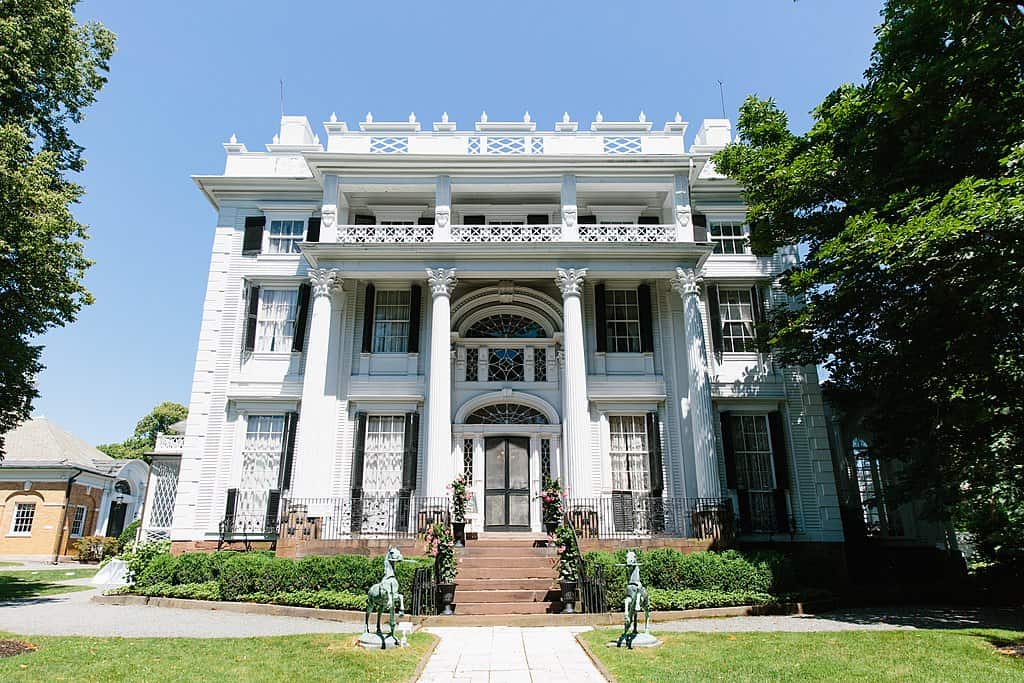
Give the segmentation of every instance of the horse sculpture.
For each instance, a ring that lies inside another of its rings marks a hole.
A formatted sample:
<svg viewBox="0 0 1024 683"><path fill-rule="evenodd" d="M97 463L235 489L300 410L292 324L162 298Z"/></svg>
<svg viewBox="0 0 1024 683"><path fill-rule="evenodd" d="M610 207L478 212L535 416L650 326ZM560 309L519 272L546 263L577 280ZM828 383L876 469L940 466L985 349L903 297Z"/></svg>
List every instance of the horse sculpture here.
<svg viewBox="0 0 1024 683"><path fill-rule="evenodd" d="M631 550L626 553L626 561L624 565L620 564L615 566L626 566L629 574L627 588L627 593L624 603L625 624L623 632L616 641L616 646L620 648L624 640L628 649L632 649L633 642L638 634L638 612L642 608L645 614L645 634L649 629L650 607L648 594L641 581L639 571L639 564L635 552ZM632 633L629 632L632 625Z"/></svg>
<svg viewBox="0 0 1024 683"><path fill-rule="evenodd" d="M391 637L393 644L398 642L395 636L396 619L395 606L396 598L399 606L398 617L404 616L404 598L399 591L399 587L395 572L395 566L401 562L416 563L410 560L405 560L397 547L392 547L384 557L384 576L380 582L370 587L367 594L367 603L365 617L365 632L369 633L369 617L372 610L377 610L377 620L376 635L380 637L381 643L381 649L386 649L387 638ZM386 635L381 632L381 615L386 609L389 613L390 634Z"/></svg>

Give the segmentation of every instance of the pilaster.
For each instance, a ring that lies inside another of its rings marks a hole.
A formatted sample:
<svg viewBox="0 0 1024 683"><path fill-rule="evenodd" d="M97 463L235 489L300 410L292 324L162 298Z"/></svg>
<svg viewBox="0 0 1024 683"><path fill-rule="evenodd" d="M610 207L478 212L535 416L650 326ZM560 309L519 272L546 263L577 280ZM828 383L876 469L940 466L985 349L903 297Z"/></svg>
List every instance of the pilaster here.
<svg viewBox="0 0 1024 683"><path fill-rule="evenodd" d="M690 198L689 178L685 175L674 175L673 180L673 216L677 231L677 241L688 242L693 242L695 238L693 226Z"/></svg>
<svg viewBox="0 0 1024 683"><path fill-rule="evenodd" d="M579 235L577 220L578 216L577 207L576 175L563 175L561 189L561 208L563 228L562 240L567 241L578 241Z"/></svg>
<svg viewBox="0 0 1024 683"><path fill-rule="evenodd" d="M447 242L451 240L450 226L451 206L451 177L446 175L436 177L435 196L435 226L434 241L441 242Z"/></svg>

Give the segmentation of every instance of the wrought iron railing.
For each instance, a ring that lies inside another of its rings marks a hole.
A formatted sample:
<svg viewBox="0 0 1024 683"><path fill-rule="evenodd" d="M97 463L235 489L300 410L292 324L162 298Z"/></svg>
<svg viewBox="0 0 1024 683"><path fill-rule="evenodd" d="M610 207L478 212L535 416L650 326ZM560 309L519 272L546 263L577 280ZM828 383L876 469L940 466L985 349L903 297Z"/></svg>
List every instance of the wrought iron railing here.
<svg viewBox="0 0 1024 683"><path fill-rule="evenodd" d="M295 498L283 500L279 538L297 542L354 538L413 538L421 534L434 522L451 523L450 499L443 497L432 498L395 494L390 496L366 496L358 498Z"/></svg>
<svg viewBox="0 0 1024 683"><path fill-rule="evenodd" d="M576 550L577 562L578 604L577 609L585 613L602 613L607 611L607 585L605 579L603 566L593 563L589 563L585 560L572 519L569 515L565 515L563 521L572 531L572 541Z"/></svg>
<svg viewBox="0 0 1024 683"><path fill-rule="evenodd" d="M220 523L219 531L222 537L229 536L274 536L277 532L277 520L273 515L259 514L232 514L224 517Z"/></svg>
<svg viewBox="0 0 1024 683"><path fill-rule="evenodd" d="M730 540L734 534L734 522L731 501L726 498L668 498L621 492L606 496L587 498L568 498L565 504L565 513L580 538L617 539L628 539L661 536L687 538Z"/></svg>
<svg viewBox="0 0 1024 683"><path fill-rule="evenodd" d="M436 595L437 591L434 567L420 567L415 570L412 586L411 608L410 615L437 615L436 602Z"/></svg>

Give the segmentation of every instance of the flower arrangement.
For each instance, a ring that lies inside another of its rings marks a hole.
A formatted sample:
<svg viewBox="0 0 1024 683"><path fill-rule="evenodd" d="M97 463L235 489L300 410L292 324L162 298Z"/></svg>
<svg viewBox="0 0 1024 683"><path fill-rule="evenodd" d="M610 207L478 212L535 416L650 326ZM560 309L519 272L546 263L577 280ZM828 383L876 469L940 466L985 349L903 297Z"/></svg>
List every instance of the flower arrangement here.
<svg viewBox="0 0 1024 683"><path fill-rule="evenodd" d="M542 513L544 525L560 525L563 520L563 499L567 494L563 489L558 479L545 476L540 497L542 501Z"/></svg>
<svg viewBox="0 0 1024 683"><path fill-rule="evenodd" d="M555 565L559 575L559 580L565 582L576 582L578 578L578 571L580 559L580 552L572 528L566 525L560 525L556 530L553 536L558 554Z"/></svg>
<svg viewBox="0 0 1024 683"><path fill-rule="evenodd" d="M445 523L435 522L427 530L424 535L427 554L435 559L435 569L437 584L454 584L457 573L457 562L453 546L453 538L450 526Z"/></svg>
<svg viewBox="0 0 1024 683"><path fill-rule="evenodd" d="M469 483L467 475L464 472L448 485L448 490L452 493L453 507L453 518L455 522L466 522L466 516L467 503L473 496L472 492L468 489Z"/></svg>

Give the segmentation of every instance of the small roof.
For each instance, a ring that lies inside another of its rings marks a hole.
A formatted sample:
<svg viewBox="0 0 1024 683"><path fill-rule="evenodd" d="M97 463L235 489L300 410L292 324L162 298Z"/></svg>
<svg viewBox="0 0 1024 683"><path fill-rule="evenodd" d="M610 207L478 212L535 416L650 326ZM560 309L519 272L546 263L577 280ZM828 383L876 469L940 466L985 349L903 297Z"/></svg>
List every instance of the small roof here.
<svg viewBox="0 0 1024 683"><path fill-rule="evenodd" d="M122 468L126 461L112 458L81 439L71 434L45 417L34 417L4 435L4 458L0 463L0 467L8 468L21 467L70 467L79 468L111 476Z"/></svg>

